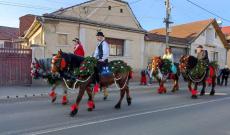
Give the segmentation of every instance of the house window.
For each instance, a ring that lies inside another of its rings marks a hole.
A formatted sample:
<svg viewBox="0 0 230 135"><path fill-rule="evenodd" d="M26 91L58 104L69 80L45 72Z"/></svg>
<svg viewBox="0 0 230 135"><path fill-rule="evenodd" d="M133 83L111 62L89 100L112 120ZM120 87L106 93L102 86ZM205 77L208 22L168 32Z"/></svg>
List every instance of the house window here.
<svg viewBox="0 0 230 135"><path fill-rule="evenodd" d="M67 45L67 34L58 34L58 44L61 45Z"/></svg>
<svg viewBox="0 0 230 135"><path fill-rule="evenodd" d="M111 10L112 7L110 6L108 6L108 10Z"/></svg>
<svg viewBox="0 0 230 135"><path fill-rule="evenodd" d="M124 56L124 40L120 39L110 38L106 38L106 40L109 44L110 50L110 56Z"/></svg>
<svg viewBox="0 0 230 135"><path fill-rule="evenodd" d="M123 13L123 9L120 9L120 13Z"/></svg>
<svg viewBox="0 0 230 135"><path fill-rule="evenodd" d="M220 53L216 52L211 52L211 58L212 56L211 60L214 61L218 61L218 54Z"/></svg>
<svg viewBox="0 0 230 135"><path fill-rule="evenodd" d="M218 36L216 31L215 33L215 37L217 40L217 36Z"/></svg>
<svg viewBox="0 0 230 135"><path fill-rule="evenodd" d="M4 48L4 44L2 43L0 43L0 48Z"/></svg>

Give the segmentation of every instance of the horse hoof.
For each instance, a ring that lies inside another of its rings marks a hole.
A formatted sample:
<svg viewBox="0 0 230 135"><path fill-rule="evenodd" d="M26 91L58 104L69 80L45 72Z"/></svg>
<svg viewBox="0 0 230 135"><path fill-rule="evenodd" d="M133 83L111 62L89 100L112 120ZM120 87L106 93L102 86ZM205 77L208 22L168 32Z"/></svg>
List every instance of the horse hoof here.
<svg viewBox="0 0 230 135"><path fill-rule="evenodd" d="M118 105L115 105L115 109L120 109L121 108L120 104L116 104Z"/></svg>
<svg viewBox="0 0 230 135"><path fill-rule="evenodd" d="M131 101L132 99L131 98L127 98L127 102L129 107L131 105Z"/></svg>
<svg viewBox="0 0 230 135"><path fill-rule="evenodd" d="M67 102L63 102L62 105L67 105L69 103Z"/></svg>
<svg viewBox="0 0 230 135"><path fill-rule="evenodd" d="M174 89L170 92L175 93L177 91Z"/></svg>
<svg viewBox="0 0 230 135"><path fill-rule="evenodd" d="M104 102L106 99L107 101L107 96L103 97Z"/></svg>
<svg viewBox="0 0 230 135"><path fill-rule="evenodd" d="M205 92L201 92L200 95L200 96L204 96L205 94Z"/></svg>
<svg viewBox="0 0 230 135"><path fill-rule="evenodd" d="M193 99L197 99L198 98L197 95L192 95L191 98Z"/></svg>
<svg viewBox="0 0 230 135"><path fill-rule="evenodd" d="M52 98L51 102L54 103L56 101L57 97L53 97L55 98Z"/></svg>
<svg viewBox="0 0 230 135"><path fill-rule="evenodd" d="M213 92L212 90L210 93L210 96L214 96L215 94L214 90Z"/></svg>
<svg viewBox="0 0 230 135"><path fill-rule="evenodd" d="M73 117L78 113L78 109L76 109L70 112L70 116Z"/></svg>
<svg viewBox="0 0 230 135"><path fill-rule="evenodd" d="M89 108L87 109L89 112L93 111L93 108Z"/></svg>

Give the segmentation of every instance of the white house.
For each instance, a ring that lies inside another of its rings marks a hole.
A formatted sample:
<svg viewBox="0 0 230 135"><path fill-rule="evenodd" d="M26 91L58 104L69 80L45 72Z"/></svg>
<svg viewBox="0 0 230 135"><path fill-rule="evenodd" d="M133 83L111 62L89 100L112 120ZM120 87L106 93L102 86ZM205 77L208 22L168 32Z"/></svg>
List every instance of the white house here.
<svg viewBox="0 0 230 135"><path fill-rule="evenodd" d="M174 56L177 63L182 54L183 55L186 54L190 54L196 56L196 47L199 45L203 45L206 50L208 51L209 55L209 59L212 61L218 61L218 63L222 68L227 62L227 51L226 47L228 46L227 42L220 28L215 19L207 19L209 20L205 20L193 22L190 23L173 26L171 30L169 44L170 42L170 45L173 50ZM146 47L148 57L149 58L153 55L162 55L163 51L165 47L165 30L163 27L162 29L158 29L150 31L145 37Z"/></svg>

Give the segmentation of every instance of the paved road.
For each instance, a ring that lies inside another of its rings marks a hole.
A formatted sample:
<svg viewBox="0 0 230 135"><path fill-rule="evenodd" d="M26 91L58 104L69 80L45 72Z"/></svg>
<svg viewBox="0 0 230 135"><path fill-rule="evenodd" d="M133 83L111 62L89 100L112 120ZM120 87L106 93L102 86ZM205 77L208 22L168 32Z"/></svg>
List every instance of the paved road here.
<svg viewBox="0 0 230 135"><path fill-rule="evenodd" d="M132 91L133 102L131 106L127 106L127 104L124 100L121 110L115 110L113 107L117 101L120 94L116 91L111 92L108 101L102 101L102 95L97 95L96 99L96 110L92 112L87 112L86 107L86 97L81 104L80 110L77 116L73 118L69 116L70 105L63 106L58 102L52 105L47 97L36 97L4 100L0 100L0 135L12 134L15 135L23 134L46 135L70 135L74 134L79 135L155 135L218 135L230 135L230 87L218 87L217 95L212 97L207 95L196 100L192 100L186 89L184 88L179 92L175 94L169 93L165 95L159 95L152 89L136 89ZM73 99L71 98L71 103L73 103Z"/></svg>

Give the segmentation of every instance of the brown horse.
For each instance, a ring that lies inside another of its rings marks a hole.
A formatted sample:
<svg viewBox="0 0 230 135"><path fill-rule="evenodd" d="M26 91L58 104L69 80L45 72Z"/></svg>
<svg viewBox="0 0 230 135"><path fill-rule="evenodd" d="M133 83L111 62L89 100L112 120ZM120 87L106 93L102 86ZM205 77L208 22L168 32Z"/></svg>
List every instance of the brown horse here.
<svg viewBox="0 0 230 135"><path fill-rule="evenodd" d="M163 74L160 67L163 65L164 67L164 63L162 58L160 57L153 57L152 60L152 71L151 71L153 76L156 78L159 83L158 93L160 94L165 93L166 93L166 89L164 85L165 81L166 83L167 78L172 79L174 81L174 85L172 90L170 91L175 92L179 90L179 76L180 74L178 69L176 74L175 74L168 72Z"/></svg>
<svg viewBox="0 0 230 135"><path fill-rule="evenodd" d="M206 69L199 79L195 78L192 77L191 74L190 75L192 69L197 65L198 61L198 59L196 57L188 55L185 55L181 57L179 67L184 79L187 81L188 81L188 85L189 91L190 91L192 95L191 98L196 99L197 97L197 92L198 84L202 84L202 89L200 93L200 96L203 96L205 93L206 84L206 80L209 74L209 78L211 81L212 88L210 92L210 95L214 95L215 94L216 76L216 71L215 67L209 65L209 71L208 73ZM192 88L192 84L194 84L194 88Z"/></svg>
<svg viewBox="0 0 230 135"><path fill-rule="evenodd" d="M131 98L129 92L129 88L128 86L130 77L130 73L115 73L117 74L113 74L106 76L99 76L100 80L99 82L100 86L105 88L106 87L115 83L118 88L119 86L120 90L120 98L118 102L115 106L116 109L119 109L121 107L121 103L124 97L124 96L126 92L127 101L128 105L131 105ZM95 107L95 102L94 104L92 93L89 88L90 88L90 86L94 81L95 73L97 73L98 72L94 72L93 74L89 76L79 77L76 79L80 82L78 84L79 88L79 92L76 101L76 103L71 106L71 109L70 116L74 116L77 114L79 107L80 101L81 101L85 91L87 91L88 95L89 95L88 104L88 111L92 111ZM52 73L58 73L58 72L62 74L63 71L66 70L67 66L68 65L76 67L80 67L80 64L85 60L77 56L73 56L75 57L73 62L70 60L72 56L69 54L64 53L60 50L57 55L53 58L52 63L51 69Z"/></svg>

